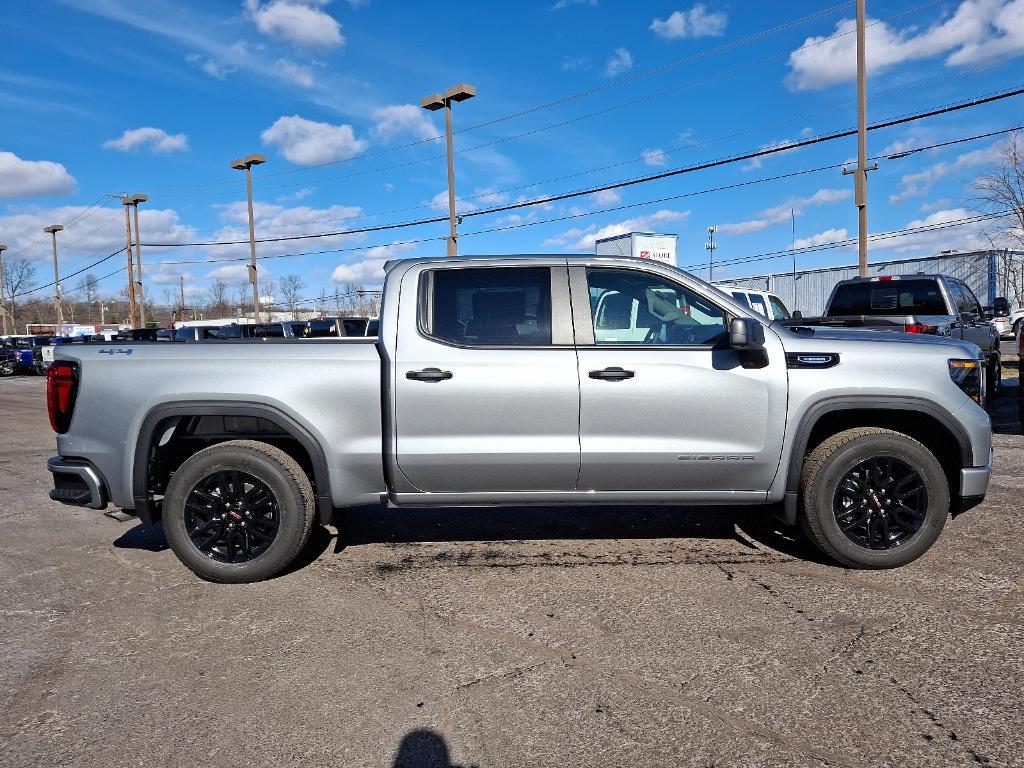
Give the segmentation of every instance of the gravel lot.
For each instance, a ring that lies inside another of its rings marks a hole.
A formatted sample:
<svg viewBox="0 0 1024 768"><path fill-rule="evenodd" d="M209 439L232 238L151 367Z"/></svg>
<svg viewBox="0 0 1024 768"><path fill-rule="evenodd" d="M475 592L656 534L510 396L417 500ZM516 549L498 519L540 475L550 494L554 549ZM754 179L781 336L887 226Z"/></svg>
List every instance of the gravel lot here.
<svg viewBox="0 0 1024 768"><path fill-rule="evenodd" d="M1024 446L1015 392L995 406L996 474L986 503L951 522L931 554L898 572L850 572L823 562L806 546L780 534L762 510L637 508L398 511L376 509L347 514L341 529L320 532L298 565L273 581L250 586L218 586L197 581L167 550L162 531L51 503L45 461L55 451L37 377L0 379L3 440L0 449L0 766L216 765L221 766L804 766L1024 766L1024 611L1024 555L1021 547Z"/></svg>

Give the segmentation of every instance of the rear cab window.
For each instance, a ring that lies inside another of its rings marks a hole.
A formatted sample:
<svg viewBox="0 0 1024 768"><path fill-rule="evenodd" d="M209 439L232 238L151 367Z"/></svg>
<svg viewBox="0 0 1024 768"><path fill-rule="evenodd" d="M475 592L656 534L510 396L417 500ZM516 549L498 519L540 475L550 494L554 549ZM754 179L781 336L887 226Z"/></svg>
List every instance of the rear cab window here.
<svg viewBox="0 0 1024 768"><path fill-rule="evenodd" d="M842 284L837 287L825 315L831 317L853 315L880 316L891 315L948 315L950 312L937 280L933 279L867 281Z"/></svg>
<svg viewBox="0 0 1024 768"><path fill-rule="evenodd" d="M791 319L791 314L783 302L777 296L769 295L768 298L772 313L772 319L779 320Z"/></svg>
<svg viewBox="0 0 1024 768"><path fill-rule="evenodd" d="M440 269L424 273L423 289L426 294L421 310L421 327L428 337L462 346L535 346L551 344L551 273L548 267Z"/></svg>

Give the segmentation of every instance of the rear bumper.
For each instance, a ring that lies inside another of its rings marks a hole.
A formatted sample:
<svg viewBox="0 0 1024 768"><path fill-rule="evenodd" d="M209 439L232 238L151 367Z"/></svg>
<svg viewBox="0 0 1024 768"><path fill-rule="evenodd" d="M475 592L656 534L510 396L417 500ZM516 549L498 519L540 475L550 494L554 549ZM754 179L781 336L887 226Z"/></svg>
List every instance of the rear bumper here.
<svg viewBox="0 0 1024 768"><path fill-rule="evenodd" d="M94 509L104 509L107 505L107 494L102 476L92 465L85 461L68 459L58 456L48 460L47 468L53 475L54 489L49 492L49 496L52 500L71 505L88 507Z"/></svg>
<svg viewBox="0 0 1024 768"><path fill-rule="evenodd" d="M990 449L988 462L985 466L964 468L960 472L960 496L966 498L985 496L990 481L992 469L992 453Z"/></svg>

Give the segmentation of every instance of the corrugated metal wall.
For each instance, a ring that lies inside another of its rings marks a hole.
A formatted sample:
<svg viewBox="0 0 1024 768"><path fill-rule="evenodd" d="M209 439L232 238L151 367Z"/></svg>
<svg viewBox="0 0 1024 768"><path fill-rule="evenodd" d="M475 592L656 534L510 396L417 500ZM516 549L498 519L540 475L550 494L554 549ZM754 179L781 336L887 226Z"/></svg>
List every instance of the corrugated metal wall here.
<svg viewBox="0 0 1024 768"><path fill-rule="evenodd" d="M983 304L990 305L999 291L998 286L1004 286L997 251L979 251L975 252L944 254L938 256L906 260L871 263L869 270L870 275L912 275L918 273L943 274L959 278L968 284ZM821 315L833 288L838 281L858 276L857 265L796 272L796 291L794 295L794 277L792 273L780 273L716 281L716 285L724 287L735 286L771 291L777 295L793 310L800 310L806 316ZM1019 256L1024 259L1024 251Z"/></svg>

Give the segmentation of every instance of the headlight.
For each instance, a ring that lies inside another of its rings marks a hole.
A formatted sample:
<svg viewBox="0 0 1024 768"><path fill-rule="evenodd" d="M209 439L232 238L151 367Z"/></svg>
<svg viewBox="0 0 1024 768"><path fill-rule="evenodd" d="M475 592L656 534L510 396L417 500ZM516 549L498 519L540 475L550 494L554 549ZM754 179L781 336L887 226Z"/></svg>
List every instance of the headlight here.
<svg viewBox="0 0 1024 768"><path fill-rule="evenodd" d="M979 404L984 404L984 394L985 390L983 376L983 370L979 360L969 359L949 359L948 364L951 379L958 387Z"/></svg>

